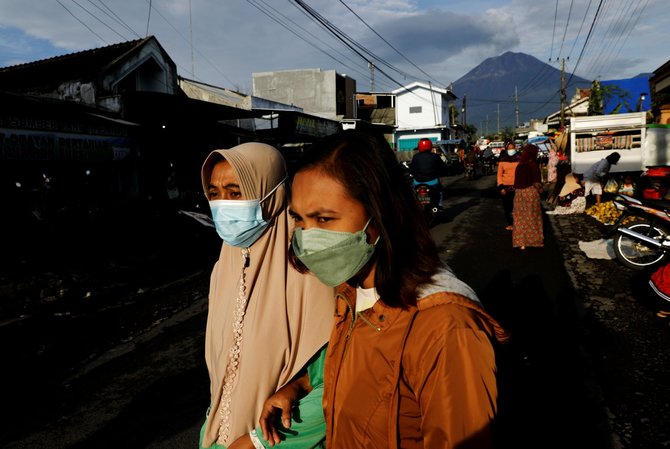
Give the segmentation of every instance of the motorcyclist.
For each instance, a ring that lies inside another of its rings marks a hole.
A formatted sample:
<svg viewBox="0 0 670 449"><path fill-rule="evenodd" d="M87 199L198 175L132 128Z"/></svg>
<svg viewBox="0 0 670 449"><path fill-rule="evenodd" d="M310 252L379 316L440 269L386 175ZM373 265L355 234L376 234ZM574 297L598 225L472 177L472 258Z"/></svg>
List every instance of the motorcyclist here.
<svg viewBox="0 0 670 449"><path fill-rule="evenodd" d="M426 184L432 186L437 186L437 190L440 195L440 204L442 201L442 193L443 187L440 181L440 177L446 176L448 167L439 155L433 151L433 145L431 140L427 138L421 138L418 143L418 151L413 157L410 164L409 169L413 179L413 185L422 184Z"/></svg>

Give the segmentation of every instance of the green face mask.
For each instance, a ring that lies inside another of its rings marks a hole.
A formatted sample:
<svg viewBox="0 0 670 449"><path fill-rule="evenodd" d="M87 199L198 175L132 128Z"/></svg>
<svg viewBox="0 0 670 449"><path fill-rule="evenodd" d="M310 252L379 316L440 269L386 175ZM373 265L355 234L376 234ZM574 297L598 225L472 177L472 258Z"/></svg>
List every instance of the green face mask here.
<svg viewBox="0 0 670 449"><path fill-rule="evenodd" d="M293 235L292 244L294 252L300 261L326 285L332 287L339 285L350 279L358 273L370 259L375 249L375 244L368 244L365 231L370 221L369 219L363 230L354 233L333 231L314 228L306 230L296 228Z"/></svg>

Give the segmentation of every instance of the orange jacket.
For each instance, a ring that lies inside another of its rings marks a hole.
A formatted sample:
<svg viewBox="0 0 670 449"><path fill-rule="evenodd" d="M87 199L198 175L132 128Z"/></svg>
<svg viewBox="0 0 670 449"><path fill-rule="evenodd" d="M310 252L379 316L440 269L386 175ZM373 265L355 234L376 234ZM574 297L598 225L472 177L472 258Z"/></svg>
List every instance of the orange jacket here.
<svg viewBox="0 0 670 449"><path fill-rule="evenodd" d="M498 162L497 182L497 186L514 186L515 172L516 168L519 162L517 161L508 161L502 160Z"/></svg>
<svg viewBox="0 0 670 449"><path fill-rule="evenodd" d="M330 340L325 364L323 401L327 427L326 447L337 449L400 448L454 448L465 442L479 448L492 447L490 424L496 412L497 391L495 357L490 338L495 334L502 342L507 335L478 303L457 293L443 291L432 294L419 301L418 306L409 309L391 308L379 301L352 320L352 313L355 309L355 289L345 285L338 287L336 321Z"/></svg>

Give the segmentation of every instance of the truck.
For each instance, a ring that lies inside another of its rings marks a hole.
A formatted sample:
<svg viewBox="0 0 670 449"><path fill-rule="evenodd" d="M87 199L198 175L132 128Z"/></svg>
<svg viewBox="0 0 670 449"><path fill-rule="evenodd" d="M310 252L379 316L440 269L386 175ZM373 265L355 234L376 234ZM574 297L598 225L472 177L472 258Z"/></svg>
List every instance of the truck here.
<svg viewBox="0 0 670 449"><path fill-rule="evenodd" d="M625 173L638 174L644 171L649 167L660 166L670 166L670 125L646 124L646 111L629 113L603 115L571 117L569 125L570 146L569 155L572 172L576 174L583 174L591 165L607 156L613 152L618 152L621 156L619 162L611 167L610 173Z"/></svg>

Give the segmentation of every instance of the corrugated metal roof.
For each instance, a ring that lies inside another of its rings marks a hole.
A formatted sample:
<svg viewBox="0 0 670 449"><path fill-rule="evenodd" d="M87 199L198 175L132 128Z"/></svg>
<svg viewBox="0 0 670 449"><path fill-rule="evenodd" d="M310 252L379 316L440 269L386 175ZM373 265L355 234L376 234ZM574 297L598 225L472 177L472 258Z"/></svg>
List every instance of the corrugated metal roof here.
<svg viewBox="0 0 670 449"><path fill-rule="evenodd" d="M154 38L152 35L147 38L124 42L102 47L45 59L23 64L0 68L0 90L9 91L21 91L25 89L37 90L56 87L65 81L78 80L95 80L108 65Z"/></svg>

